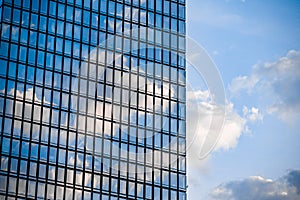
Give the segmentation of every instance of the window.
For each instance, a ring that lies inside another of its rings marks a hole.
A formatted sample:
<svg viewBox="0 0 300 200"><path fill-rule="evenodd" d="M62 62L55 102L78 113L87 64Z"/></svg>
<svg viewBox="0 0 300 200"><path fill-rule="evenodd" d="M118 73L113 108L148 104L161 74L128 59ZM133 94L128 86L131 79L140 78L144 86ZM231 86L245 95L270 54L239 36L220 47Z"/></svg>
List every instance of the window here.
<svg viewBox="0 0 300 200"><path fill-rule="evenodd" d="M47 9L48 5L48 2L42 1L40 7L40 12L46 14L47 14L47 13L48 7Z"/></svg>
<svg viewBox="0 0 300 200"><path fill-rule="evenodd" d="M58 6L58 17L64 19L65 15L64 17L65 13L65 6L64 5L59 3Z"/></svg>
<svg viewBox="0 0 300 200"><path fill-rule="evenodd" d="M20 29L18 27L12 26L12 29L11 40L17 42L19 41L19 31Z"/></svg>

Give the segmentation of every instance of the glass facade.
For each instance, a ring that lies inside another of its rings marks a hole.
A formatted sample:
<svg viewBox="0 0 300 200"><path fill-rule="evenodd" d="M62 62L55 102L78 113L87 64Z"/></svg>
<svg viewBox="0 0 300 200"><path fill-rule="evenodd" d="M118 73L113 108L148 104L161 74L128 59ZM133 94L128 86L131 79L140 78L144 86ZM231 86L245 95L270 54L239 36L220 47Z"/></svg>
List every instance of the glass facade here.
<svg viewBox="0 0 300 200"><path fill-rule="evenodd" d="M0 199L162 199L186 199L185 104L185 0L5 0L0 0L1 28L0 57Z"/></svg>

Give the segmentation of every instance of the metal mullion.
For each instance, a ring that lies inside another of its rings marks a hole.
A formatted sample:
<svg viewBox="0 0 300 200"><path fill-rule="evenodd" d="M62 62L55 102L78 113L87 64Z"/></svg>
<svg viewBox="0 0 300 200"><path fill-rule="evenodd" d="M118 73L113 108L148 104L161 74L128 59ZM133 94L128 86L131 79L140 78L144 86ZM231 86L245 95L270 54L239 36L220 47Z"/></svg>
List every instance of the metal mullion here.
<svg viewBox="0 0 300 200"><path fill-rule="evenodd" d="M169 183L168 184L169 196L170 198L171 193L171 189L170 191L171 185L171 170L172 172L171 166L172 162L171 157L172 154L171 147L170 145L169 148L167 150L168 154L169 164L167 169L169 176L169 181L168 179ZM171 137L170 130L168 134L169 136L169 145L171 142ZM177 142L177 152L178 150L178 138L176 138ZM172 120L169 120L169 129L170 127L170 121Z"/></svg>
<svg viewBox="0 0 300 200"><path fill-rule="evenodd" d="M146 143L147 143L146 138L147 140L147 131L145 127L144 129L144 145L142 146L144 150L144 164L143 168L144 172L143 183L143 198L147 197L146 196L146 172L147 174L146 169L146 167L147 163L146 165L147 161L146 163L147 155L146 157L147 153L146 155L147 150ZM153 126L152 129L153 131ZM153 155L152 156L153 158Z"/></svg>
<svg viewBox="0 0 300 200"><path fill-rule="evenodd" d="M179 156L179 139L177 135L176 137L177 141L177 145L176 158L176 174L177 184L176 188L177 192L177 196L179 197L179 165L178 161L179 159L178 160Z"/></svg>
<svg viewBox="0 0 300 200"><path fill-rule="evenodd" d="M129 169L130 165L129 155L130 153L130 132L131 126L130 122L131 122L130 118L131 112L130 106L131 104L130 99L130 95L132 91L131 85L132 87L131 77L132 71L131 73L132 68L131 65L131 61L130 59L130 64L129 69L127 73L129 74L129 85L128 89L129 95L128 105L125 106L128 107L128 125L127 123L128 128L127 143L127 163L127 171L126 188L126 197L130 196L129 195L129 173L131 173ZM130 48L131 50L132 44L132 17L131 15L130 28L130 35L129 40L130 38ZM130 50L130 55L130 57L132 53ZM131 11L132 13L132 9L131 7ZM138 97L137 98L138 100ZM122 100L121 101L122 103Z"/></svg>
<svg viewBox="0 0 300 200"><path fill-rule="evenodd" d="M83 153L83 158L82 163L83 161L82 175L82 179L81 188L86 188L85 187L85 170L86 150L86 134L87 120L87 116L86 112L82 115L84 115L85 124L84 137L84 149L79 151L82 153ZM83 27L85 27L84 23L83 25L84 11L84 2L82 2L82 5L77 7L81 9L82 16L81 17L80 27L81 25L80 33L81 37L79 43L80 41L80 56L79 54L80 60L81 65L83 61L86 61L86 59L83 59L82 54L82 48L83 50L82 44L84 44L82 39L83 35ZM85 108L87 108L87 104L88 100L87 98L87 94L83 95L84 94L81 94L80 88L82 77L80 72L79 70L79 75L78 92L78 97L83 96L86 100L85 104L86 102ZM80 98L78 98L78 102L77 107L78 107L77 114L77 139L78 137L78 129L79 123L78 125L80 113L79 115L79 108ZM88 88L88 77L85 77L84 80L86 80L86 85ZM84 198L84 189L81 192L81 193ZM73 36L72 40L73 46L74 44L74 38ZM73 50L71 56L73 59ZM89 63L87 61L87 63L89 67ZM89 47L88 45L88 49L89 51ZM76 150L76 154L77 156L77 152ZM75 5L76 7L76 2ZM89 71L88 69L88 71L87 74Z"/></svg>
<svg viewBox="0 0 300 200"><path fill-rule="evenodd" d="M56 158L57 156L56 163L56 178L57 180L58 173L59 163L58 165L59 151L60 149L64 149L65 148L61 148L59 144L60 144L60 135L59 135L61 128L60 129L61 118L61 114L62 108L61 104L62 100L62 94L63 76L63 68L61 72L60 88L58 91L60 93L59 97L60 99L58 109L57 109L59 113L58 120L58 128L57 126L58 134L57 143L57 147ZM63 196L65 195L66 189L66 170L67 172L65 165L64 168L65 172L64 175L64 179L62 183L64 187L63 190ZM54 91L54 85L53 87L54 77L54 68L56 67L53 67L52 72L53 70L52 83L52 91ZM54 41L54 48L55 46L54 54L56 54L56 38ZM56 23L56 31L57 29L57 24L58 18L57 16L55 17ZM58 13L58 5L57 3L56 9L56 13ZM54 36L55 38L57 37L56 32ZM52 94L52 99L54 98ZM63 42L63 46L64 48L64 44ZM57 181L58 180L54 181L57 182ZM55 60L55 55L54 58ZM67 158L67 153L66 156ZM52 123L51 124L52 126Z"/></svg>
<svg viewBox="0 0 300 200"><path fill-rule="evenodd" d="M79 100L79 91L77 91L77 101L76 110L71 112L77 115L75 121L76 119L75 135L75 139L74 156L75 158L77 157L77 147L78 129L78 118ZM76 178L77 166L77 160L76 158L73 165L74 169L72 170L74 170L73 183L73 197L75 197L75 189L76 181L75 183ZM74 35L74 26L75 20L73 17L72 24L72 36L73 36L71 40L73 45ZM73 16L75 16L75 1L74 4L70 5L73 7ZM78 81L77 86L79 90L80 75L77 75ZM70 78L70 83L71 81L70 87L71 89L72 85L72 78ZM73 51L71 51L71 59L73 55ZM70 89L70 95L71 93L72 95L72 91ZM70 119L70 112L69 115L69 121ZM71 100L71 95L70 96L70 102ZM65 29L66 27L66 22L65 24ZM70 108L69 106L69 110L71 110ZM70 120L69 122L70 125ZM68 128L70 128L69 126ZM80 74L80 71L79 72ZM69 147L68 148L69 150Z"/></svg>
<svg viewBox="0 0 300 200"><path fill-rule="evenodd" d="M3 1L1 1L0 6L1 13L0 18L1 24L0 29L0 33L2 33L2 28L3 20L2 22L3 16L2 18L3 13L3 9L4 5L3 7ZM0 37L0 46L2 42L2 37Z"/></svg>
<svg viewBox="0 0 300 200"><path fill-rule="evenodd" d="M84 96L85 100L86 98L85 105L86 103L85 107L84 120L85 120L84 137L84 148L83 153L84 151L83 162L83 172L84 174L83 179L83 183L82 185L84 189L86 189L85 182L85 165L86 157L88 154L87 149L86 151L87 135L87 129L88 123L87 125L88 119L87 121L88 100L88 90ZM89 67L90 63L89 61L89 57L88 55L87 68L88 66L87 73L87 88L89 88L89 81L90 83L89 76ZM86 190L83 190L83 198L84 196L84 191Z"/></svg>
<svg viewBox="0 0 300 200"><path fill-rule="evenodd" d="M116 69L115 68L115 54L116 40L115 36L116 30L116 24L114 24L114 37L113 35L114 43L113 52L114 60L113 58L112 79L112 101L111 103L112 111L110 115L111 119L110 118L110 144L111 142L110 148L110 158L109 156L110 162L110 166L109 173L111 177L112 175L112 165L113 161L112 156L113 143L111 141L112 141L113 135L113 121L114 117L113 113L114 109L114 95L115 97L113 90L114 92L115 82L115 73L114 73ZM110 181L109 188L110 195L112 192L112 187L111 182L113 181ZM114 12L116 13L116 5L115 8ZM116 20L116 16L114 16L114 20ZM105 91L105 96L106 94L106 89Z"/></svg>
<svg viewBox="0 0 300 200"><path fill-rule="evenodd" d="M89 9L90 15L89 32L89 41L88 45L90 50L91 42L91 35L92 17L92 0L90 3L90 11ZM94 171L93 165L94 167L94 159L92 157L92 166L91 183L91 192L90 197L93 198L93 191L94 179L93 175ZM94 150L95 132L96 114L94 111L93 118L93 122L94 120L93 127L93 144L92 155L94 155ZM90 54L88 57L88 77L87 88L89 88L90 82L90 65L91 61L90 58ZM87 113L86 116L86 124L85 132L87 133L88 120L87 119ZM86 95L87 97L86 106L86 110L88 110L88 91ZM85 157L90 153L85 152ZM96 110L96 100L95 102L95 112ZM97 38L98 36L100 34L97 34ZM97 48L96 51L97 53ZM97 73L97 68L96 71ZM85 170L85 165L84 168ZM98 38L97 39L98 41ZM96 76L97 78L97 75ZM89 89L88 90L89 92Z"/></svg>
<svg viewBox="0 0 300 200"><path fill-rule="evenodd" d="M120 183L121 171L120 167L121 165L121 149L122 133L121 131L122 125L123 103L122 105L123 93L123 83L122 79L124 71L123 72L124 66L124 62L123 57L125 52L124 51L124 13L123 11L122 19L122 32L121 36L122 40L121 49L122 56L121 63L121 68L120 72L121 76L120 90L120 99L119 106L120 110L119 123L119 135L118 139L119 147L119 153L118 164L119 168L118 173L118 195L120 194L120 190L121 182ZM123 4L122 9L123 10L124 10L125 6ZM115 10L117 7L116 5ZM114 78L115 80L115 75Z"/></svg>
<svg viewBox="0 0 300 200"><path fill-rule="evenodd" d="M120 191L119 193L120 189L120 163L121 143L119 142L118 141L119 145L119 154L117 164L118 162L118 172L117 177L118 175L117 186L117 191L119 195ZM116 67L114 63L113 76L113 90L114 90L116 86L115 85L115 81L116 77L115 77ZM116 48L116 39L114 36L114 57L116 54L115 55ZM117 2L115 5L115 11L114 9L115 15L115 21L117 18L116 14L117 12ZM113 101L111 102L114 102L115 97L114 93L114 91L112 95ZM119 131L119 135L118 137L120 142L121 136L121 132ZM123 33L124 22L122 19L122 31ZM123 49L123 37L121 36L122 38L121 49ZM112 116L111 121L115 120L114 119L114 116L112 111ZM111 133L113 130L113 122L111 125ZM116 24L114 24L114 30L116 33ZM122 117L121 114L119 119L121 123L121 120ZM111 167L112 165L112 154L111 156ZM123 60L122 58L121 62L121 66L122 66ZM114 103L112 103L113 106L112 107L114 111ZM120 106L120 111L122 110L122 106ZM111 142L113 138L111 134ZM112 147L113 143L111 146L111 153L112 151ZM122 87L122 79L121 81L121 85ZM121 127L119 127L119 129L120 131ZM122 74L121 70L120 73ZM122 91L121 87L120 89ZM122 53L122 50L121 51ZM122 99L122 96L121 97ZM121 105L121 102L120 103Z"/></svg>
<svg viewBox="0 0 300 200"><path fill-rule="evenodd" d="M19 154L17 170L19 173L21 166L20 162L21 160L21 153L22 141L22 137L19 138L20 143L19 148ZM21 107L24 107L25 101L25 92L26 88L27 68L29 67L26 67L25 70L24 88L23 95L23 100L22 98L23 106ZM17 177L18 177L18 181L16 183L16 194L18 194L20 174L18 174ZM14 108L14 114L13 119L14 119L12 123L12 127L14 127L15 119L15 105ZM23 14L22 16L21 11L21 9L20 12L20 21L22 21ZM18 39L19 43L20 43L21 34L20 32ZM17 69L16 75L17 77L19 67ZM21 124L21 130L23 126ZM20 134L22 134L23 131L22 130ZM28 49L28 46L29 44L26 45ZM19 26L21 29L21 24ZM22 119L23 117L25 115L22 115ZM27 57L27 61L28 61L28 56ZM33 117L33 112L32 115ZM28 54L28 50L27 53ZM29 62L25 62L27 63ZM32 103L33 105L33 102ZM24 110L23 111L24 113Z"/></svg>
<svg viewBox="0 0 300 200"><path fill-rule="evenodd" d="M117 189L118 195L119 197L120 191L120 173L121 169L120 168L120 164L121 146L121 127L122 111L122 105L121 101L122 97L122 78L121 80L120 87L117 88L120 88L120 104L118 104L118 105L120 109L119 123L118 138L119 139L115 142L118 142L119 147L118 158L118 175L117 173L118 178ZM113 80L115 83L115 69L114 72ZM121 69L123 65L123 58L121 61ZM114 117L113 116L112 121L114 121ZM122 71L120 71L122 77ZM114 98L114 92L113 94L113 100ZM123 21L122 23L122 28L123 26ZM115 88L117 86L114 86L114 90ZM122 45L123 46L123 43L122 41ZM122 47L122 49L124 48ZM114 104L116 104L115 102Z"/></svg>
<svg viewBox="0 0 300 200"><path fill-rule="evenodd" d="M41 145L41 140L42 124L42 120L44 104L43 99L41 99L41 109L40 126L40 131L39 135L40 135L38 143L37 142L39 151L40 153ZM47 47L44 49L45 53L46 59L44 59L44 69L42 69L43 71L43 83L42 87L43 87L42 93L42 97L44 97L44 93L46 72L46 68L47 56L46 57L47 51ZM39 175L40 161L40 155L39 153L37 160L37 175L36 179L38 179L37 184L40 180L38 176ZM46 25L46 29L45 33L46 39L46 44L47 46L48 35L48 20L47 18ZM36 185L35 198L37 198L37 192L38 184ZM46 195L45 192L47 187L46 180L45 182L44 194ZM51 145L48 145L47 150L48 155L46 156L49 156L49 146ZM39 25L38 26L37 31L38 34L40 34ZM36 68L37 64L38 57L35 62L35 66ZM33 105L32 119L33 120L34 107ZM46 163L46 169L48 166L48 157ZM45 179L46 179L48 170L46 170ZM38 24L39 24L40 20L40 15L38 18ZM50 113L50 119L48 120L51 120L51 110ZM48 125L49 129L51 125L51 121L50 124ZM52 105L49 105L50 109L51 109ZM37 50L36 55L38 51L38 48L36 48ZM38 46L38 40L36 45ZM52 103L52 99L51 98L51 103ZM54 72L53 75L51 76L54 76ZM53 91L50 92L53 93ZM33 126L32 123L31 126ZM54 95L50 95L52 96ZM52 98L54 97L50 97ZM39 13L38 14L39 16ZM36 76L36 73L35 74Z"/></svg>
<svg viewBox="0 0 300 200"><path fill-rule="evenodd" d="M102 159L101 166L101 173L103 173L103 167L104 149L104 134L105 120L104 122L105 114L105 105L106 99L105 101L106 91L106 77L107 59L107 41L108 43L107 39L108 23L106 23L105 32L106 37L105 44L105 59L104 63L105 67L104 82L104 88L103 86L104 92L103 104L102 119L103 123L102 124L102 148L101 161ZM106 14L104 15L107 21L108 19L108 9L109 5L107 3L106 10ZM100 176L100 188L104 187L103 186L103 176ZM109 186L109 191L110 189L110 184ZM101 3L98 5L101 6ZM98 36L99 38L99 33Z"/></svg>
<svg viewBox="0 0 300 200"><path fill-rule="evenodd" d="M92 158L92 174L96 173L95 172L94 168L95 164L95 149L96 141L95 143L96 131L96 122L97 122L96 118L97 100L97 91L98 73L98 56L96 56L96 77L94 99L93 99L95 103L94 108L95 112L93 114L93 120L94 124L93 131L93 141ZM91 197L93 200L94 196L94 176L91 176ZM98 55L98 47L96 47L96 55ZM97 42L98 40L99 34L97 34ZM92 1L91 3L91 9L92 7ZM90 35L90 40L91 38L91 33Z"/></svg>
<svg viewBox="0 0 300 200"><path fill-rule="evenodd" d="M118 152L119 150L118 155L119 153L118 160L118 169L119 167L117 176L118 178L118 189L117 190L119 196L120 193L120 185L121 187L120 181L121 177L120 172L121 171L120 166L121 160L120 162L121 158L120 160L121 151L121 147L120 136L120 132L119 135L119 141L117 141L119 146ZM120 131L120 128L119 129Z"/></svg>
<svg viewBox="0 0 300 200"><path fill-rule="evenodd" d="M144 146L142 146L144 150L144 159L143 172L144 170L142 185L143 183L143 198L145 198L146 194L146 188L145 184L146 186L146 180L145 182L146 178L146 172L145 174L146 168L146 155L145 157L146 153L146 141L147 135L146 136L147 132L147 131L145 128L144 133Z"/></svg>
<svg viewBox="0 0 300 200"><path fill-rule="evenodd" d="M155 137L154 139L155 133L155 128L153 127L151 131L152 133L152 146L153 147L149 148L152 152L152 157L151 168L152 170L151 175L151 179L152 195L152 199L154 196L154 159L155 161L154 157L155 143ZM155 120L155 115L154 118ZM162 117L161 120L162 121ZM162 122L160 123L162 124ZM162 104L162 101L161 102Z"/></svg>
<svg viewBox="0 0 300 200"><path fill-rule="evenodd" d="M137 175L138 171L137 173L138 166L137 162L138 158L138 144L137 146L138 142L137 138L138 134L138 128L136 128L136 136L135 141L136 139L135 149L136 153L135 151L135 163L134 161L135 167L135 179L134 177L135 183L134 182L135 187L135 191L134 194L136 198L137 196ZM146 121L146 117L145 115L145 119Z"/></svg>
<svg viewBox="0 0 300 200"><path fill-rule="evenodd" d="M73 198L74 196L74 173L76 176L75 166L72 168L68 166L69 151L69 143L70 125L70 119L71 107L70 103L71 101L71 97L72 91L71 93L72 83L72 76L73 66L73 62L71 62L70 71L69 89L67 94L68 94L69 105L67 111L68 112L67 117L67 125L66 129L67 133L66 144L66 150L65 165L65 169L71 168L69 169L73 171L73 183L72 187L73 191ZM66 21L67 23L66 16L66 10L65 12L65 19L63 20L64 24L64 31L63 39L65 39L66 31ZM63 43L63 47L62 48L64 53L65 43L64 41ZM66 198L66 188L64 188L64 194ZM68 170L66 170L65 177L65 181L68 171ZM76 9L73 9L73 13L74 11ZM64 8L67 9L67 6ZM64 57L64 55L61 56ZM62 71L63 73L63 68ZM68 5L67 3L66 5Z"/></svg>
<svg viewBox="0 0 300 200"><path fill-rule="evenodd" d="M6 81L6 85L4 97L4 102L3 117L4 119L7 118L6 112L6 108L7 94L8 92L6 88L7 88L8 78L7 80L8 75L9 61L10 61L9 56L10 58L10 46L12 45L8 45L8 52L7 61L8 59L7 68ZM9 168L10 170L10 163L12 162L8 162L8 171L6 175L7 178L5 194L7 196L8 194L9 178L10 173ZM11 148L12 145L12 133L13 125L11 128L10 145ZM9 159L10 161L11 155L12 147L11 149L10 147L9 156L7 156ZM2 123L2 130L4 130L4 126L5 120L3 120ZM4 135L5 134L1 134L1 142L3 141ZM11 35L9 38L9 43L11 43ZM13 99L15 100L15 96L16 92L15 90ZM12 29L12 26L10 26L10 33ZM13 110L13 114L12 118L14 115L14 107ZM2 148L2 144L0 148L1 150ZM16 79L15 82L15 87L16 85ZM1 157L3 156L1 152ZM17 77L17 73L16 71L16 75ZM2 30L2 25L1 28ZM1 39L0 41L1 43Z"/></svg>
<svg viewBox="0 0 300 200"><path fill-rule="evenodd" d="M156 53L156 49L159 48L160 48L156 42L156 31L157 29L154 24L153 30L154 32L154 45L153 43L154 51L154 70L153 68L154 74L154 78L153 76L154 82L154 93L153 91L154 105L155 103L155 97L160 98L160 101L161 111L158 113L154 107L153 113L154 113L153 117L154 125L155 123L155 116L159 114L161 119L160 120L161 125L160 130L161 131L156 133L159 134L160 134L161 146L162 144L162 137L163 119L163 92L161 89L159 97L157 93L156 94L155 80L159 81L161 85L162 90L163 89L162 84L163 73L162 72L163 70L161 66L160 73L161 74L160 78L157 78L156 73L156 63L162 63L163 61L162 57L160 62L157 61ZM151 183L152 189L152 199L154 196L154 156L153 154L152 163L152 185ZM155 143L155 139L153 136L155 136L155 125L152 127L153 139L153 143L152 145L153 153L154 155ZM155 3L154 16L154 22L155 25L157 19L156 16L157 12L156 11L156 5ZM162 163L162 152L160 152L161 160ZM162 46L161 50L163 48L163 44ZM162 53L163 55L163 50ZM162 177L162 172L161 175Z"/></svg>
<svg viewBox="0 0 300 200"><path fill-rule="evenodd" d="M106 38L105 59L105 63L104 80L104 84L103 82L104 88L103 106L103 112L102 135L102 163L104 157L106 158L108 157L104 156L104 139L106 138L105 135L104 131L105 127L105 122L110 120L106 119L105 112L107 100L106 99L107 94L106 93L106 87L108 86L107 81L107 70L108 66L107 59L107 46L108 42ZM111 181L109 181L108 189L108 193L111 193ZM107 14L106 19L108 19L108 9L109 5L107 3ZM109 158L110 166L111 164L111 156L110 154ZM110 167L108 174L111 175L111 169ZM106 30L108 30L108 23L106 23ZM101 183L103 181L102 179ZM106 34L107 36L107 31ZM103 172L103 167L102 170Z"/></svg>
<svg viewBox="0 0 300 200"><path fill-rule="evenodd" d="M42 123L43 113L45 107L50 109L48 110L51 110L52 105L45 105L43 99L41 99L41 110L40 123ZM43 88L42 91L42 97L44 97L44 90L45 86L44 88L45 83L45 71L47 70L44 70L43 77L43 85L41 87ZM45 126L48 126L49 130L51 127L51 122L47 125ZM48 151L46 152L49 152L50 142L49 144L50 140L49 139L48 144ZM49 120L51 120L51 111L50 114ZM44 66L46 62L46 61L45 59L44 62ZM49 156L49 154L47 159L48 161ZM52 97L51 98L51 103L52 101ZM35 72L37 71L36 69ZM50 92L52 93L52 91ZM54 95L50 95L52 96ZM35 74L36 76L36 73ZM50 134L49 135L50 137Z"/></svg>
<svg viewBox="0 0 300 200"><path fill-rule="evenodd" d="M95 111L93 115L94 126L93 130L93 145L92 156L93 154L92 161L92 175L91 187L92 185L91 194L91 198L95 198L93 197L94 195L94 176L95 172L94 168L95 164L95 148L96 144L95 140L96 136L96 130L97 116L96 112L97 108L97 94L98 76L98 44L95 50L96 50L96 73L95 90L95 95L94 99L95 103L94 108ZM100 24L99 20L98 23L97 28L98 26L97 35L97 44L99 40L99 33L98 35L99 29L99 22ZM98 4L98 9L100 12L100 1ZM91 41L91 33L90 35L90 43ZM91 9L92 7L92 1L91 3ZM92 18L92 15L89 16Z"/></svg>

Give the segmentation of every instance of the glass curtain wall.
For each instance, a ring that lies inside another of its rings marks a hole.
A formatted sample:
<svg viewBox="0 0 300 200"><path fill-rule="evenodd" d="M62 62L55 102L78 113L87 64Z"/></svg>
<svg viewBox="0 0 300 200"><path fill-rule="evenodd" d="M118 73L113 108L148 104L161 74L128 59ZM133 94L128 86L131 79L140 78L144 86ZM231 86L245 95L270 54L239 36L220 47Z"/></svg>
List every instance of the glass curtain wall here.
<svg viewBox="0 0 300 200"><path fill-rule="evenodd" d="M185 122L186 118L185 75L185 0L5 0L0 0L1 27L0 54L0 199L47 199L186 199L186 179Z"/></svg>

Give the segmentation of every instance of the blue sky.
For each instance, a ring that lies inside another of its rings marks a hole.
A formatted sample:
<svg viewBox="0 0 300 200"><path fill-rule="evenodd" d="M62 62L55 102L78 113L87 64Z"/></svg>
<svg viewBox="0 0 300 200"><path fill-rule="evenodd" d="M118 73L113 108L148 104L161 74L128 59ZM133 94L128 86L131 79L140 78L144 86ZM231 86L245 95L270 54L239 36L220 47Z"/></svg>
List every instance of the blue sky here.
<svg viewBox="0 0 300 200"><path fill-rule="evenodd" d="M300 136L299 132L300 124L300 1L216 0L187 0L187 35L201 45L211 57L220 72L226 93L225 120L221 138L212 152L206 159L197 161L188 160L189 169L188 180L188 199L240 199L241 195L248 195L250 199L292 199L299 198L300 190L294 189L299 187L299 179L300 159L298 155L300 148ZM192 120L192 124L196 123L205 130L204 122L209 101L207 88L201 87L198 92L198 100L201 104L200 109L201 113L197 120ZM204 84L195 82L196 76L188 73L188 79L195 86ZM288 184L291 176L298 178L298 185ZM250 195L254 193L258 194L254 197Z"/></svg>

